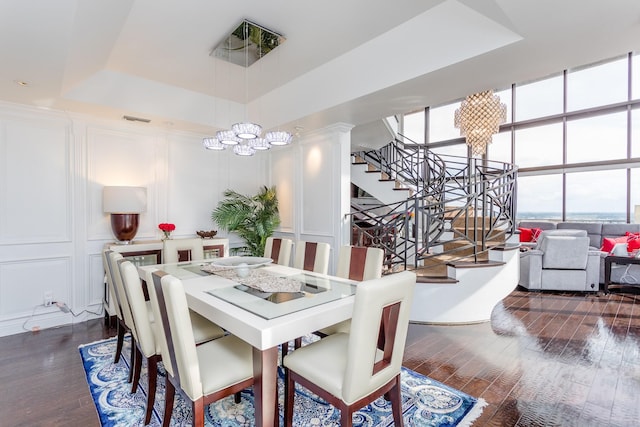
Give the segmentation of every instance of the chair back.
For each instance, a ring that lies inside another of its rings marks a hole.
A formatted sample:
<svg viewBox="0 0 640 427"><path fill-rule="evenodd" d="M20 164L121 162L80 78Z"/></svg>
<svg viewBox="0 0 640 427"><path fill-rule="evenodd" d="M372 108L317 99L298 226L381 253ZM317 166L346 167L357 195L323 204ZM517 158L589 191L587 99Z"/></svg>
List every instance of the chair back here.
<svg viewBox="0 0 640 427"><path fill-rule="evenodd" d="M323 274L327 274L328 270L330 251L330 245L327 243L318 242L320 243L312 242L298 241L296 244L294 263L294 268L315 272Z"/></svg>
<svg viewBox="0 0 640 427"><path fill-rule="evenodd" d="M275 264L290 266L290 260L293 243L292 239L280 238L268 237L266 241L265 246L264 257L271 258Z"/></svg>
<svg viewBox="0 0 640 427"><path fill-rule="evenodd" d="M367 281L365 286L357 286L347 352L346 368L343 386L343 396L346 402L353 402L370 393L388 382L400 372L406 339L410 313L416 281L416 274L406 271Z"/></svg>
<svg viewBox="0 0 640 427"><path fill-rule="evenodd" d="M108 256L114 251L108 250L104 250L102 253L103 266L105 273L107 285L110 301L112 301L116 311L116 315L120 320L124 320L123 317L122 310L118 295L116 291L113 276Z"/></svg>
<svg viewBox="0 0 640 427"><path fill-rule="evenodd" d="M145 357L149 357L156 354L156 342L154 334L154 329L149 318L149 313L141 283L137 269L134 264L126 260L118 261L124 287L134 321L137 337L137 343Z"/></svg>
<svg viewBox="0 0 640 427"><path fill-rule="evenodd" d="M114 287L118 296L125 325L129 328L133 336L137 341L137 333L135 329L135 322L131 310L124 286L122 275L120 271L118 263L124 259L120 253L115 252L111 252L108 256L114 284Z"/></svg>
<svg viewBox="0 0 640 427"><path fill-rule="evenodd" d="M202 239L198 237L199 238L171 239L167 239L163 241L163 263L173 263L196 260L200 260L204 259L204 252Z"/></svg>
<svg viewBox="0 0 640 427"><path fill-rule="evenodd" d="M585 230L569 229L562 229L560 230L550 230L541 232L537 244L536 248L544 253L542 259L542 269L586 269L589 251L590 240Z"/></svg>
<svg viewBox="0 0 640 427"><path fill-rule="evenodd" d="M336 272L336 276L358 281L365 281L382 277L382 270L384 258L384 252L381 248L368 247L342 246L339 253L338 264Z"/></svg>
<svg viewBox="0 0 640 427"><path fill-rule="evenodd" d="M163 325L169 356L169 360L172 366L173 376L179 386L191 400L195 401L203 396L203 391L194 335L192 329L189 311L183 284L179 279L167 274L159 275L159 271L152 274L160 277L159 281L154 278L154 284ZM163 356L165 366L168 362Z"/></svg>
<svg viewBox="0 0 640 427"><path fill-rule="evenodd" d="M164 325L167 319L164 320L156 290L156 286L160 286L161 278L167 274L164 271L147 269L145 279L149 296L149 300L155 320L153 326L155 329L155 334L157 345L160 349L160 353L164 362L164 366L169 375L175 376L175 371L174 366L171 362L171 356L169 352L165 329Z"/></svg>

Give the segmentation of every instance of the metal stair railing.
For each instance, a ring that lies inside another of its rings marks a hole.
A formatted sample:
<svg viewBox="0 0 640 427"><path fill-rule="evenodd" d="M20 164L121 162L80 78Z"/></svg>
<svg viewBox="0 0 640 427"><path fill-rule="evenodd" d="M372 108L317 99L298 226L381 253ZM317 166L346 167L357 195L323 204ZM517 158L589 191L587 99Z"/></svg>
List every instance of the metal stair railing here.
<svg viewBox="0 0 640 427"><path fill-rule="evenodd" d="M383 148L354 154L413 191L413 195L406 201L364 209L352 205L351 221L354 232L352 244L381 246L386 252L385 265L391 269L398 265L418 267L438 259L454 260L463 258L478 261L478 257L492 247L503 243L515 230L515 203L517 168L507 163L454 156L437 155L415 144L405 144L397 139Z"/></svg>

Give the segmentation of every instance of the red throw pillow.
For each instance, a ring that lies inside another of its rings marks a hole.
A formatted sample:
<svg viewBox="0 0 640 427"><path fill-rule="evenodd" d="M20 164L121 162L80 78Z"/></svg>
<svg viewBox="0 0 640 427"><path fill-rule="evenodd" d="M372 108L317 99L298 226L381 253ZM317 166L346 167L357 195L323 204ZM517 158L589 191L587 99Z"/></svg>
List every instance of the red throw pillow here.
<svg viewBox="0 0 640 427"><path fill-rule="evenodd" d="M532 229L519 227L518 230L520 231L519 240L521 242L536 242L540 234L543 230L539 228L530 228Z"/></svg>
<svg viewBox="0 0 640 427"><path fill-rule="evenodd" d="M518 229L520 232L519 237L519 241L522 242L531 242L533 237L532 230L533 229L519 227Z"/></svg>
<svg viewBox="0 0 640 427"><path fill-rule="evenodd" d="M640 249L640 235L630 235L628 236L627 247L627 251L630 252Z"/></svg>
<svg viewBox="0 0 640 427"><path fill-rule="evenodd" d="M611 253L613 250L616 244L621 243L628 243L628 239L630 239L626 236L621 236L619 237L603 238L603 243L601 249L600 247L600 251Z"/></svg>

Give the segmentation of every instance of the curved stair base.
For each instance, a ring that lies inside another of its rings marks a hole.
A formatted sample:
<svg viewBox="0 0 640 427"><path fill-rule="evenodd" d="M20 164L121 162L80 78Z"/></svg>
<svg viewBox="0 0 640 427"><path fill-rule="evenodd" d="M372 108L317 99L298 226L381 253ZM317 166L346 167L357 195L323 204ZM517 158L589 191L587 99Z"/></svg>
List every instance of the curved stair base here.
<svg viewBox="0 0 640 427"><path fill-rule="evenodd" d="M414 323L447 324L455 324L476 323L489 321L494 306L517 287L519 276L519 249L494 249L489 251L489 263L483 266L476 264L448 265L448 277L455 279L456 283L419 282L416 286L410 320Z"/></svg>

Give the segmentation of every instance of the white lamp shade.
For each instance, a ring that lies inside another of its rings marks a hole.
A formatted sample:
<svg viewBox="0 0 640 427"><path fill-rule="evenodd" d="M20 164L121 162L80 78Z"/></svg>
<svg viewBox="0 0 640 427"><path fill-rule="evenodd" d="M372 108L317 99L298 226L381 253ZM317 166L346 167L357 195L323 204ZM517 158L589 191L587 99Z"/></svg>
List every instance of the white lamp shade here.
<svg viewBox="0 0 640 427"><path fill-rule="evenodd" d="M145 187L111 186L105 186L103 189L103 212L108 213L140 213L146 211L147 198L146 189Z"/></svg>

